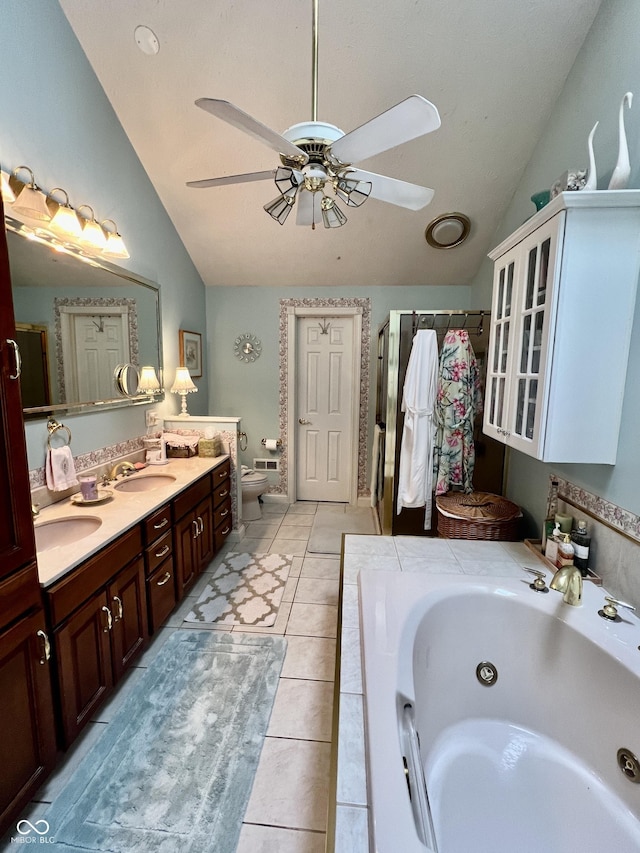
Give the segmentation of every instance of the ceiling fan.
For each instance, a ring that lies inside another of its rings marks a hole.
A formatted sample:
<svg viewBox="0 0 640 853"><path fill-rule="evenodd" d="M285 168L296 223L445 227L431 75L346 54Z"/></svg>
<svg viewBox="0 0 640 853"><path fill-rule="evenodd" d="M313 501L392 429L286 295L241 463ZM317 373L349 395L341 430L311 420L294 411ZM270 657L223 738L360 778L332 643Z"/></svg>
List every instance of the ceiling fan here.
<svg viewBox="0 0 640 853"><path fill-rule="evenodd" d="M253 137L276 151L280 156L281 165L275 169L187 182L188 187L203 188L273 179L279 192L278 197L264 206L265 211L282 226L295 205L297 209L297 224L314 228L321 220L326 228L340 227L348 220L336 202L337 198L350 207L358 207L370 197L412 210L418 210L430 203L435 193L432 189L359 169L352 165L438 129L441 123L437 108L422 96L414 94L347 134L335 126L317 120L318 67L318 0L313 0L312 101L312 121L295 124L280 135L225 99L200 98L194 102L197 106Z"/></svg>

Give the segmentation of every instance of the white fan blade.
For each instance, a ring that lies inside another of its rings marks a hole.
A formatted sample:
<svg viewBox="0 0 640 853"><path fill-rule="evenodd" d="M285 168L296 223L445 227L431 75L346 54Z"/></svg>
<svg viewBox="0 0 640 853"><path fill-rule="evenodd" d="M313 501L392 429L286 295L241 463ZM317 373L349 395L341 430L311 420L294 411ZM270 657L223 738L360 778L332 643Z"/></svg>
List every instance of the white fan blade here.
<svg viewBox="0 0 640 853"><path fill-rule="evenodd" d="M441 123L437 108L429 101L418 95L411 96L337 140L331 147L331 151L340 162L347 164L357 163L377 154L402 144L439 128Z"/></svg>
<svg viewBox="0 0 640 853"><path fill-rule="evenodd" d="M428 205L434 196L434 190L429 188L358 169L349 169L346 173L346 178L371 182L372 186L370 198L375 198L382 201L413 210L419 210Z"/></svg>
<svg viewBox="0 0 640 853"><path fill-rule="evenodd" d="M186 186L193 188L204 188L265 180L274 178L276 170L265 171L241 174L187 182Z"/></svg>
<svg viewBox="0 0 640 853"><path fill-rule="evenodd" d="M303 189L299 191L296 201L297 214L296 219L296 225L311 226L322 222L322 216L320 206L321 197L321 192L312 192Z"/></svg>
<svg viewBox="0 0 640 853"><path fill-rule="evenodd" d="M301 163L305 165L309 158L304 151L291 143L287 139L260 122L239 108L227 101L218 99L201 98L194 101L197 106L257 139L270 147L277 152L291 158L301 158Z"/></svg>

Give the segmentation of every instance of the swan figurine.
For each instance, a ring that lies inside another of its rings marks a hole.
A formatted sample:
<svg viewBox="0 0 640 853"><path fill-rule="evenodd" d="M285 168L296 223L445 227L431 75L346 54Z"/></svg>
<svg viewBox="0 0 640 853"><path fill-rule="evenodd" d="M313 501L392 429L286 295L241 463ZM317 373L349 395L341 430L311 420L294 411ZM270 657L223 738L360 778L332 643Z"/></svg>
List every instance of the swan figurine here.
<svg viewBox="0 0 640 853"><path fill-rule="evenodd" d="M629 155L624 122L624 108L625 104L631 109L633 95L630 91L623 96L619 111L619 150L617 163L612 174L608 188L610 190L622 190L626 188L631 171L630 166Z"/></svg>
<svg viewBox="0 0 640 853"><path fill-rule="evenodd" d="M599 124L597 120L589 135L588 140L589 165L588 178L585 184L582 188L583 191L593 191L597 190L597 174L593 146L593 138L596 130Z"/></svg>

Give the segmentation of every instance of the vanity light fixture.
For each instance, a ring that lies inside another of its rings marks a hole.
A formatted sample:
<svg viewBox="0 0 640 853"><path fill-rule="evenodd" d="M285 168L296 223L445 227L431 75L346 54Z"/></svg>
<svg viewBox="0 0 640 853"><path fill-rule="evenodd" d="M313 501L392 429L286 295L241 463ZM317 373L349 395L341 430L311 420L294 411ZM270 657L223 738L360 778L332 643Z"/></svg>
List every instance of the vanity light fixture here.
<svg viewBox="0 0 640 853"><path fill-rule="evenodd" d="M177 367L176 372L175 379L170 391L177 394L181 395L181 411L178 417L186 418L190 416L187 410L186 397L188 393L197 392L197 388L191 378L188 368L184 367Z"/></svg>
<svg viewBox="0 0 640 853"><path fill-rule="evenodd" d="M155 393L160 391L160 385L154 366L143 366L140 371L140 375L137 392L148 394L150 402L153 402Z"/></svg>
<svg viewBox="0 0 640 853"><path fill-rule="evenodd" d="M31 179L29 183L22 182L23 186L12 205L12 212L33 219L40 221L47 222L51 221L51 215L48 209L45 195L36 184L33 171L28 167L23 165L14 170L12 174L19 182L18 173L23 170L28 172Z"/></svg>
<svg viewBox="0 0 640 853"><path fill-rule="evenodd" d="M130 255L120 234L118 233L116 223L111 219L106 219L101 224L102 230L106 232L107 241L105 247L102 251L103 255L109 257L127 259ZM113 226L113 230L105 227L108 222Z"/></svg>
<svg viewBox="0 0 640 853"><path fill-rule="evenodd" d="M0 171L1 191L2 198L5 204L13 204L16 198L15 194L9 182L9 174L3 170Z"/></svg>
<svg viewBox="0 0 640 853"><path fill-rule="evenodd" d="M80 238L82 231L82 227L76 213L71 206L69 202L69 197L66 191L61 188L54 188L49 194L50 199L59 205L57 210L52 219L49 227L53 230L69 237L76 239ZM58 202L54 197L54 193L63 193L65 198L65 202Z"/></svg>
<svg viewBox="0 0 640 853"><path fill-rule="evenodd" d="M107 238L103 230L97 221L92 206L83 204L78 207L77 211L84 221L81 234L79 238L79 242L93 250L102 251L106 248L107 242ZM86 217L80 212L86 208L91 212L91 218Z"/></svg>

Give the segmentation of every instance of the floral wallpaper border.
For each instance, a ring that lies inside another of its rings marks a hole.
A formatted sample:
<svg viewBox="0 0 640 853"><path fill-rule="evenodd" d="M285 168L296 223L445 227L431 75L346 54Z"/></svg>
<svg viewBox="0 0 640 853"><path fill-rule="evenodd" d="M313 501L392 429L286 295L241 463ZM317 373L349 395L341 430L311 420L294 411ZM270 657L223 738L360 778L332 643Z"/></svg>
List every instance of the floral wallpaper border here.
<svg viewBox="0 0 640 853"><path fill-rule="evenodd" d="M101 465L108 464L121 457L144 449L143 436L128 440L73 457L77 473ZM45 486L45 466L29 471L30 489Z"/></svg>
<svg viewBox="0 0 640 853"><path fill-rule="evenodd" d="M558 493L560 498L564 498L575 506L636 541L640 543L640 516L618 506L560 477L555 477L558 482Z"/></svg>
<svg viewBox="0 0 640 853"><path fill-rule="evenodd" d="M359 412L358 471L358 496L364 496L369 494L367 479L367 435L370 376L371 302L370 298L313 298L295 299L280 299L279 330L279 420L280 435L287 435L288 397L287 377L288 365L287 309L291 307L298 308L360 308L362 312L361 351L361 379ZM286 444L282 450L280 461L280 475L278 484L270 487L269 493L287 495L287 476L288 460Z"/></svg>

